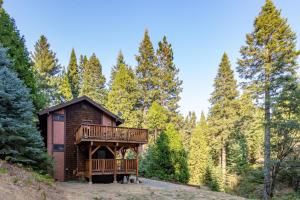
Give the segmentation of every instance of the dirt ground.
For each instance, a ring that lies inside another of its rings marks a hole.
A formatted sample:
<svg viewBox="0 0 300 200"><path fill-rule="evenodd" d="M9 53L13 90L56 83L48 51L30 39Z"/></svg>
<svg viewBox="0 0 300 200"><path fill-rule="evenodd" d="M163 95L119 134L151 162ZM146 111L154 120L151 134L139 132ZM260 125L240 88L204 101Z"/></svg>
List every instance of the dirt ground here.
<svg viewBox="0 0 300 200"><path fill-rule="evenodd" d="M62 183L57 183L57 187L63 191L63 195L66 199L73 200L141 200L171 200L176 199L180 200L205 199L216 199L220 200L237 199L242 199L244 198L229 195L224 193L217 192L213 192L205 188L199 188L168 183L160 181L157 181L146 179L141 178L142 183L138 184L94 184L90 185L86 183L72 183L68 182Z"/></svg>

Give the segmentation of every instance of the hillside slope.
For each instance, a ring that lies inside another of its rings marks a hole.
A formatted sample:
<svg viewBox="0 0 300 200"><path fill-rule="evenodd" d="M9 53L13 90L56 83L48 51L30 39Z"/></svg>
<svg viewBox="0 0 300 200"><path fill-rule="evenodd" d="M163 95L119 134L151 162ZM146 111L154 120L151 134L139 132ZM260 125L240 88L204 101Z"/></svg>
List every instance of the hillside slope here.
<svg viewBox="0 0 300 200"><path fill-rule="evenodd" d="M61 189L57 188L55 184L52 179L46 176L41 175L22 168L15 165L12 165L0 160L0 199L11 200L41 200L48 199L46 200L59 199L64 200L63 193Z"/></svg>

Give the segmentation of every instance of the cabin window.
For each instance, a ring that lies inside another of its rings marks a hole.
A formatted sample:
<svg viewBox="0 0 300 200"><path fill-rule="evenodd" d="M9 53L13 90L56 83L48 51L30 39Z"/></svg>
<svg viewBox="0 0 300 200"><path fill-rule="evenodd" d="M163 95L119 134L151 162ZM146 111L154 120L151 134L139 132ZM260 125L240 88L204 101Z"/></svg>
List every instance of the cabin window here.
<svg viewBox="0 0 300 200"><path fill-rule="evenodd" d="M62 144L53 144L53 152L64 152L64 145Z"/></svg>
<svg viewBox="0 0 300 200"><path fill-rule="evenodd" d="M56 121L64 121L64 115L63 114L59 114L55 113L53 116L53 120Z"/></svg>

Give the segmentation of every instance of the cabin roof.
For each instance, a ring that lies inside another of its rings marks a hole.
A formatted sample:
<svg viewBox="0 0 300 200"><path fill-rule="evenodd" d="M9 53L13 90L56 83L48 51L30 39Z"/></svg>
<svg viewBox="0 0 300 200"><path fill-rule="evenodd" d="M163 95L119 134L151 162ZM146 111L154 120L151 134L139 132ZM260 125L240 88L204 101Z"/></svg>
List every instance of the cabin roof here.
<svg viewBox="0 0 300 200"><path fill-rule="evenodd" d="M41 116L58 110L69 106L83 101L87 102L91 104L96 108L100 110L110 116L116 120L117 124L121 124L125 121L118 116L114 114L105 108L101 105L97 103L90 98L86 96L81 96L83 97L76 98L69 101L65 102L62 103L45 109L39 112L38 115Z"/></svg>

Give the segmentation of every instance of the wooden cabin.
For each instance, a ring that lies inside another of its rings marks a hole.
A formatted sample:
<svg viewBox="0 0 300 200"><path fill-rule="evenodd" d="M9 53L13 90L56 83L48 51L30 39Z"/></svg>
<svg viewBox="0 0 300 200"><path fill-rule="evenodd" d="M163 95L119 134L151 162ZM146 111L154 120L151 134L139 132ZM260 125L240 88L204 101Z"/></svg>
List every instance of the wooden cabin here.
<svg viewBox="0 0 300 200"><path fill-rule="evenodd" d="M141 145L146 144L148 140L148 133L147 129L131 128L120 127L124 120L86 96L84 96L46 109L39 113L39 126L46 145L48 154L52 156L54 160L54 171L53 176L58 181L64 181L75 180L81 177L85 177L91 182L97 180L110 180L116 182L126 176L133 174L138 177L138 156ZM125 159L125 154L128 149L134 150L135 154L134 159Z"/></svg>

